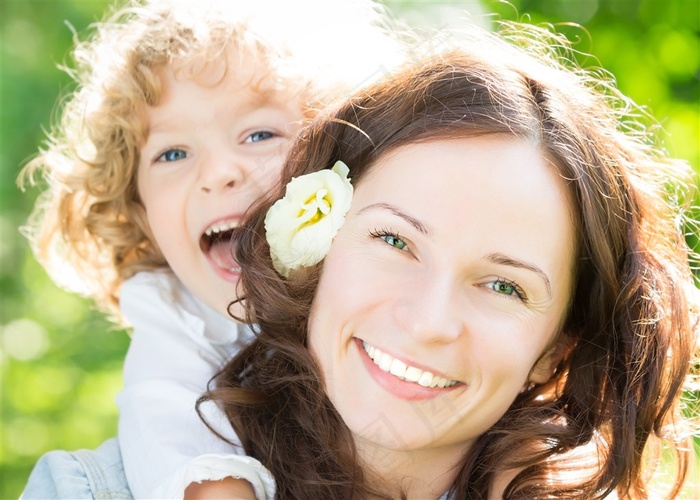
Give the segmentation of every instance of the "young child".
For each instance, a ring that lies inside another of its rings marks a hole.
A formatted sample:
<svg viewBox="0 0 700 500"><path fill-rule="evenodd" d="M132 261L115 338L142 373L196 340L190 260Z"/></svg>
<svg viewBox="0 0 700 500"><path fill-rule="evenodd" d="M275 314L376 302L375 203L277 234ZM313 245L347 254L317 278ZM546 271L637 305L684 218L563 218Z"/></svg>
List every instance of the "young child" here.
<svg viewBox="0 0 700 500"><path fill-rule="evenodd" d="M36 209L30 235L38 259L59 285L93 298L98 306L134 329L124 368L124 389L119 395L119 444L131 493L140 498L171 498L204 494L200 487L229 485L250 495L272 496L273 483L260 465L214 435L195 413L195 403L224 362L252 339L249 329L232 320L227 306L235 299L240 270L232 255L236 234L251 204L276 183L285 154L302 121L336 98L379 76L401 60L401 44L380 8L371 1L236 2L218 1L153 0L117 6L110 18L94 25L92 35L74 49L76 89L67 101L60 120L40 155L25 168L24 177L41 172L49 184ZM214 405L202 406L209 422L228 422Z"/></svg>

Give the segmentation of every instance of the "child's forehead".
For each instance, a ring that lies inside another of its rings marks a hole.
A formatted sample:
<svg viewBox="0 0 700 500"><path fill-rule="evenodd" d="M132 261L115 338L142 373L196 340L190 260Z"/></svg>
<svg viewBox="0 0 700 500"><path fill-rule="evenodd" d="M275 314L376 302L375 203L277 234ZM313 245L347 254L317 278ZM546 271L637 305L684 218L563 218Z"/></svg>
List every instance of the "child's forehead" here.
<svg viewBox="0 0 700 500"><path fill-rule="evenodd" d="M188 57L173 61L160 72L161 80L167 87L168 81L190 81L203 87L224 88L232 92L243 94L250 100L251 104L265 104L279 102L287 102L297 94L293 80L283 76L284 71L277 67L261 54L252 54L229 49L221 53L213 55L209 54L196 54Z"/></svg>

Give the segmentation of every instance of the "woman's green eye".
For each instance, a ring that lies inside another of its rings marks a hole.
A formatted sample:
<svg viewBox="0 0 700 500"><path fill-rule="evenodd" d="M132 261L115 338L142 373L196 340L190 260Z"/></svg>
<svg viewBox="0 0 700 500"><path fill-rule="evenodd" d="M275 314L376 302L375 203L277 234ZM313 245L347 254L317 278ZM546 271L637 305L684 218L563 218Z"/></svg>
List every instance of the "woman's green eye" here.
<svg viewBox="0 0 700 500"><path fill-rule="evenodd" d="M493 282L491 288L498 293L506 295L512 295L517 292L512 284L504 281L499 280Z"/></svg>
<svg viewBox="0 0 700 500"><path fill-rule="evenodd" d="M524 292L518 284L512 281L502 278L489 282L488 284L488 288L497 293L506 296L516 298L524 302L527 302L527 298Z"/></svg>
<svg viewBox="0 0 700 500"><path fill-rule="evenodd" d="M395 235L390 234L386 234L380 236L384 241L393 247L400 250L404 250L407 248L407 244L404 240L399 237Z"/></svg>

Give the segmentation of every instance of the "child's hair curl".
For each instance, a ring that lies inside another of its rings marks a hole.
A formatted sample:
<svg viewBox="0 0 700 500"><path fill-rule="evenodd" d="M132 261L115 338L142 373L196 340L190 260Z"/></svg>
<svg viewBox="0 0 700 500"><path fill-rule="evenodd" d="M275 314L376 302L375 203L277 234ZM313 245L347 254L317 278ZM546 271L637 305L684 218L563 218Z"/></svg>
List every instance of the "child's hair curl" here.
<svg viewBox="0 0 700 500"><path fill-rule="evenodd" d="M254 61L263 74L266 86L299 99L307 116L335 98L382 74L401 59L400 30L373 1L324 2L320 0L297 2L231 2L223 0L130 0L127 4L115 5L104 21L92 24L86 41L76 42L71 68L66 68L77 88L65 99L61 114L39 155L26 165L19 177L20 186L36 182L39 173L47 184L25 229L38 259L58 285L93 298L100 309L110 312L119 321L118 299L121 282L140 271L163 268L168 265L153 239L139 196L136 182L139 153L148 132L144 118L147 107L157 105L162 94L158 71L167 65L183 66L195 59L225 65L226 54Z"/></svg>

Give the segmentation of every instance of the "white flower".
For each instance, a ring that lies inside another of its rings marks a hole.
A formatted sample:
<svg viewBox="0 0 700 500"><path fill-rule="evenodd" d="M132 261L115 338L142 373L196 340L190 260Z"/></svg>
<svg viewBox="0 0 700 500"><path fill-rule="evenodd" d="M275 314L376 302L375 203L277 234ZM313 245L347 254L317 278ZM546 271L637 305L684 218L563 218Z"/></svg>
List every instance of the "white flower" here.
<svg viewBox="0 0 700 500"><path fill-rule="evenodd" d="M331 170L326 169L308 174L292 179L287 185L284 197L276 202L267 212L265 222L266 236L270 249L273 265L280 275L288 277L291 270L316 264L324 258L330 249L332 241L345 221L345 216L351 205L353 188L348 177L349 169L343 162L337 161Z"/></svg>

